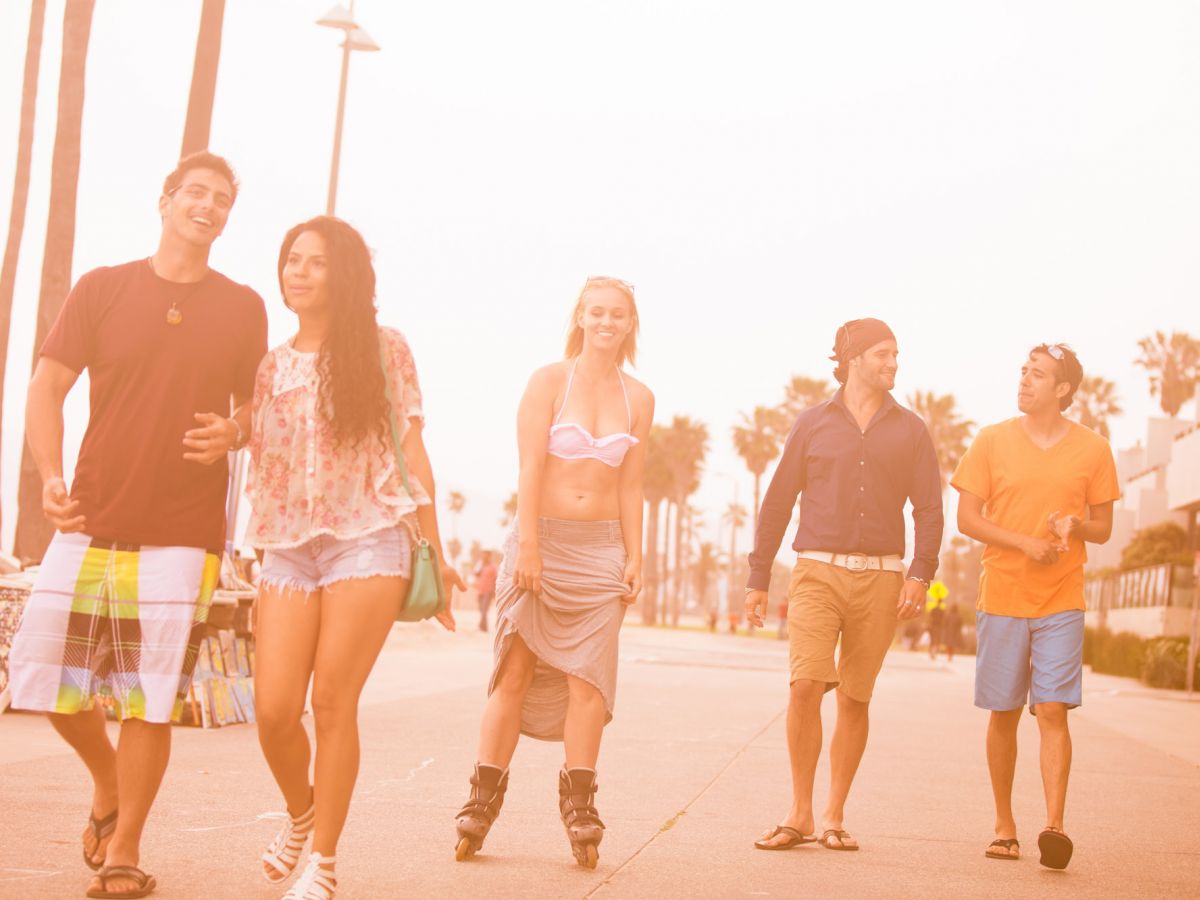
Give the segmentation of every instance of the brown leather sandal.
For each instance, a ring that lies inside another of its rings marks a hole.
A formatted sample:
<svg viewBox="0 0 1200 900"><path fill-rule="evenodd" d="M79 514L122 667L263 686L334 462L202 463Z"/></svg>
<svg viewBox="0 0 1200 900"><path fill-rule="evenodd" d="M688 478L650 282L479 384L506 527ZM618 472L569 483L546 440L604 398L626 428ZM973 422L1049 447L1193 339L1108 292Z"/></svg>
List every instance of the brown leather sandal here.
<svg viewBox="0 0 1200 900"><path fill-rule="evenodd" d="M86 897L102 900L134 900L148 896L156 889L156 879L136 866L106 866L100 868L92 881L99 880L100 888L89 887ZM107 888L107 880L118 878L130 879L136 882L137 887L131 890L111 891Z"/></svg>

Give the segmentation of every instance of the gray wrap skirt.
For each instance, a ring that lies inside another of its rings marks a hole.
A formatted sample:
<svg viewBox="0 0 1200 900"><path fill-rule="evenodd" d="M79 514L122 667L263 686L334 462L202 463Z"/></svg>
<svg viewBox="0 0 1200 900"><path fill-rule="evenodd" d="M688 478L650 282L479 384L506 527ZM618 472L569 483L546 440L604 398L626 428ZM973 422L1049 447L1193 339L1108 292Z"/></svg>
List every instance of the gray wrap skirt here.
<svg viewBox="0 0 1200 900"><path fill-rule="evenodd" d="M518 589L512 580L519 546L516 527L509 535L497 582L497 619L493 671L488 690L491 694L514 637L518 635L537 658L533 680L525 698L521 715L521 733L541 740L562 740L568 701L568 674L593 685L603 697L606 713L605 723L611 720L615 697L619 633L626 607L621 598L629 589L622 581L626 557L619 520L581 521L540 518L538 526L542 571L540 595Z"/></svg>

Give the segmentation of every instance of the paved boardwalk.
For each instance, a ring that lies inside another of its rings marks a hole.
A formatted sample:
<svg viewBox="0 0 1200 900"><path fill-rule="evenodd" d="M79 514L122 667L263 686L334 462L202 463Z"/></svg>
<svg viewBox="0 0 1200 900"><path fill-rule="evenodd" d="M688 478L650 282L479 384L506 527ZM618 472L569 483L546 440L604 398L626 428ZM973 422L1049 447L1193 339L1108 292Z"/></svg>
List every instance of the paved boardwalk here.
<svg viewBox="0 0 1200 900"><path fill-rule="evenodd" d="M1050 872L1036 863L1036 837L1043 820L1034 720L1024 716L1015 798L1027 858L1016 864L987 861L982 852L991 835L991 800L981 746L987 716L971 705L973 659L934 663L919 654L892 653L878 684L872 715L872 736L847 813L846 827L862 842L860 854L835 853L811 846L780 853L754 851L752 838L784 813L789 794L785 744L785 647L773 640L626 627L615 718L606 733L597 802L608 827L597 871L574 866L557 815L556 774L562 747L526 739L518 749L504 812L482 855L469 864L454 863L452 818L465 794L490 660L490 640L474 631L451 637L425 624L397 628L365 692L362 714L363 762L359 786L339 854L340 897L601 898L859 896L916 897L1196 897L1200 866L1200 704L1121 679L1087 677L1084 708L1071 715L1076 754L1066 823L1078 849L1067 872ZM251 726L215 730L175 729L173 760L145 839L143 864L159 877L158 897L271 898L283 893L257 876L257 857L277 828L280 806ZM86 876L77 848L87 806L87 775L39 716L0 715L0 898L82 897ZM829 774L823 760L818 776L817 806L824 797Z"/></svg>

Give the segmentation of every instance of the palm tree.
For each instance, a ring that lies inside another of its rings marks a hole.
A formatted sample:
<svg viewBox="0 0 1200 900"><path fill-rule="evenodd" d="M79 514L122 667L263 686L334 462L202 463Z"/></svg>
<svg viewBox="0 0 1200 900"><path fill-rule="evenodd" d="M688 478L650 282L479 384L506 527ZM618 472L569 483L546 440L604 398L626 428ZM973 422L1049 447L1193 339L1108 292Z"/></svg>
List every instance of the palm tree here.
<svg viewBox="0 0 1200 900"><path fill-rule="evenodd" d="M737 588L734 581L737 570L737 536L739 529L745 525L747 518L747 512L744 507L734 501L727 506L722 518L729 526L730 530L728 599L729 605L728 613L731 623L736 623L740 618L740 608L738 602Z"/></svg>
<svg viewBox="0 0 1200 900"><path fill-rule="evenodd" d="M792 423L801 412L831 397L834 392L827 379L817 379L806 376L794 375L785 386L785 399L780 408L788 423Z"/></svg>
<svg viewBox="0 0 1200 900"><path fill-rule="evenodd" d="M757 518L760 502L760 488L761 478L768 464L779 455L788 424L778 408L757 406L750 415L741 413L741 424L732 427L733 444L737 452L743 459L754 478L754 502L752 516Z"/></svg>
<svg viewBox="0 0 1200 900"><path fill-rule="evenodd" d="M710 606L709 595L709 587L713 576L716 572L718 567L717 551L711 542L703 542L699 545L697 556L691 567L693 587L703 616L707 621Z"/></svg>
<svg viewBox="0 0 1200 900"><path fill-rule="evenodd" d="M669 499L674 508L674 525L675 569L670 607L672 619L677 622L683 577L684 557L682 550L685 513L688 498L698 489L709 438L706 425L687 416L675 416L666 431L668 468L671 474L671 494Z"/></svg>
<svg viewBox="0 0 1200 900"><path fill-rule="evenodd" d="M1109 419L1120 416L1123 412L1116 394L1116 384L1100 376L1086 376L1082 380L1074 396L1072 407L1076 419L1083 425L1097 432L1106 439L1110 438Z"/></svg>
<svg viewBox="0 0 1200 900"><path fill-rule="evenodd" d="M648 510L646 520L645 543L643 560L642 623L651 626L657 622L657 602L659 581L658 530L661 506L672 490L672 475L667 463L666 448L666 430L665 426L654 424L651 428L646 444L646 455L643 482L643 491Z"/></svg>
<svg viewBox="0 0 1200 900"><path fill-rule="evenodd" d="M1194 396L1197 379L1200 375L1200 343L1184 332L1172 332L1169 338L1161 331L1156 331L1154 335L1142 339L1137 343L1142 354L1134 362L1149 372L1151 395L1159 398L1161 409L1173 419L1184 404Z"/></svg>
<svg viewBox="0 0 1200 900"><path fill-rule="evenodd" d="M956 406L956 400L952 394L938 395L928 391L924 392L919 391L908 398L908 405L925 421L933 442L938 462L943 495L949 479L966 451L975 422L961 418Z"/></svg>
<svg viewBox="0 0 1200 900"><path fill-rule="evenodd" d="M194 63L181 156L208 148L221 45L222 29L225 0L203 0Z"/></svg>
<svg viewBox="0 0 1200 900"><path fill-rule="evenodd" d="M24 68L16 161L7 240L0 275L0 421L2 421L4 384L8 351L11 314L20 246L22 242L30 179L32 145L45 11L45 0L32 0Z"/></svg>
<svg viewBox="0 0 1200 900"><path fill-rule="evenodd" d="M466 500L465 496L462 492L455 490L450 490L447 496L447 505L452 517L452 536L457 538L458 534L457 528L459 515L465 506Z"/></svg>
<svg viewBox="0 0 1200 900"><path fill-rule="evenodd" d="M66 0L65 4L58 98L57 124L52 160L49 207L34 347L40 348L54 322L71 287L77 192L80 165L81 133L87 54L95 0ZM26 444L22 454L18 502L18 516L14 554L22 560L36 561L41 559L54 531L42 513L40 475Z"/></svg>
<svg viewBox="0 0 1200 900"><path fill-rule="evenodd" d="M502 526L506 528L516 519L518 507L518 493L514 491L506 501L503 506L503 514L500 522Z"/></svg>

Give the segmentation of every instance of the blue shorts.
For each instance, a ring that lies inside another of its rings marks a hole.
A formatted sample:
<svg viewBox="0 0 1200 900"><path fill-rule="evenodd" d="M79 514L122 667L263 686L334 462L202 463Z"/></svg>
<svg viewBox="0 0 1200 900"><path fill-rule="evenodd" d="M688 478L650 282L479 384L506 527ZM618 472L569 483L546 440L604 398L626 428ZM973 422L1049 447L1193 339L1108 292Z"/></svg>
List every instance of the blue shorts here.
<svg viewBox="0 0 1200 900"><path fill-rule="evenodd" d="M282 549L267 549L264 555L260 576L260 584L301 590L310 594L339 581L385 576L406 578L410 577L412 546L410 534L406 525L396 525L355 538L343 540L329 535L320 535L297 547Z"/></svg>
<svg viewBox="0 0 1200 900"><path fill-rule="evenodd" d="M1084 611L1067 610L1038 618L1023 618L989 614L981 611L976 612L977 636L975 706L994 711L1018 710L1027 701L1032 712L1037 704L1045 702L1065 703L1071 709L1082 703L1082 668L1084 625Z"/></svg>

